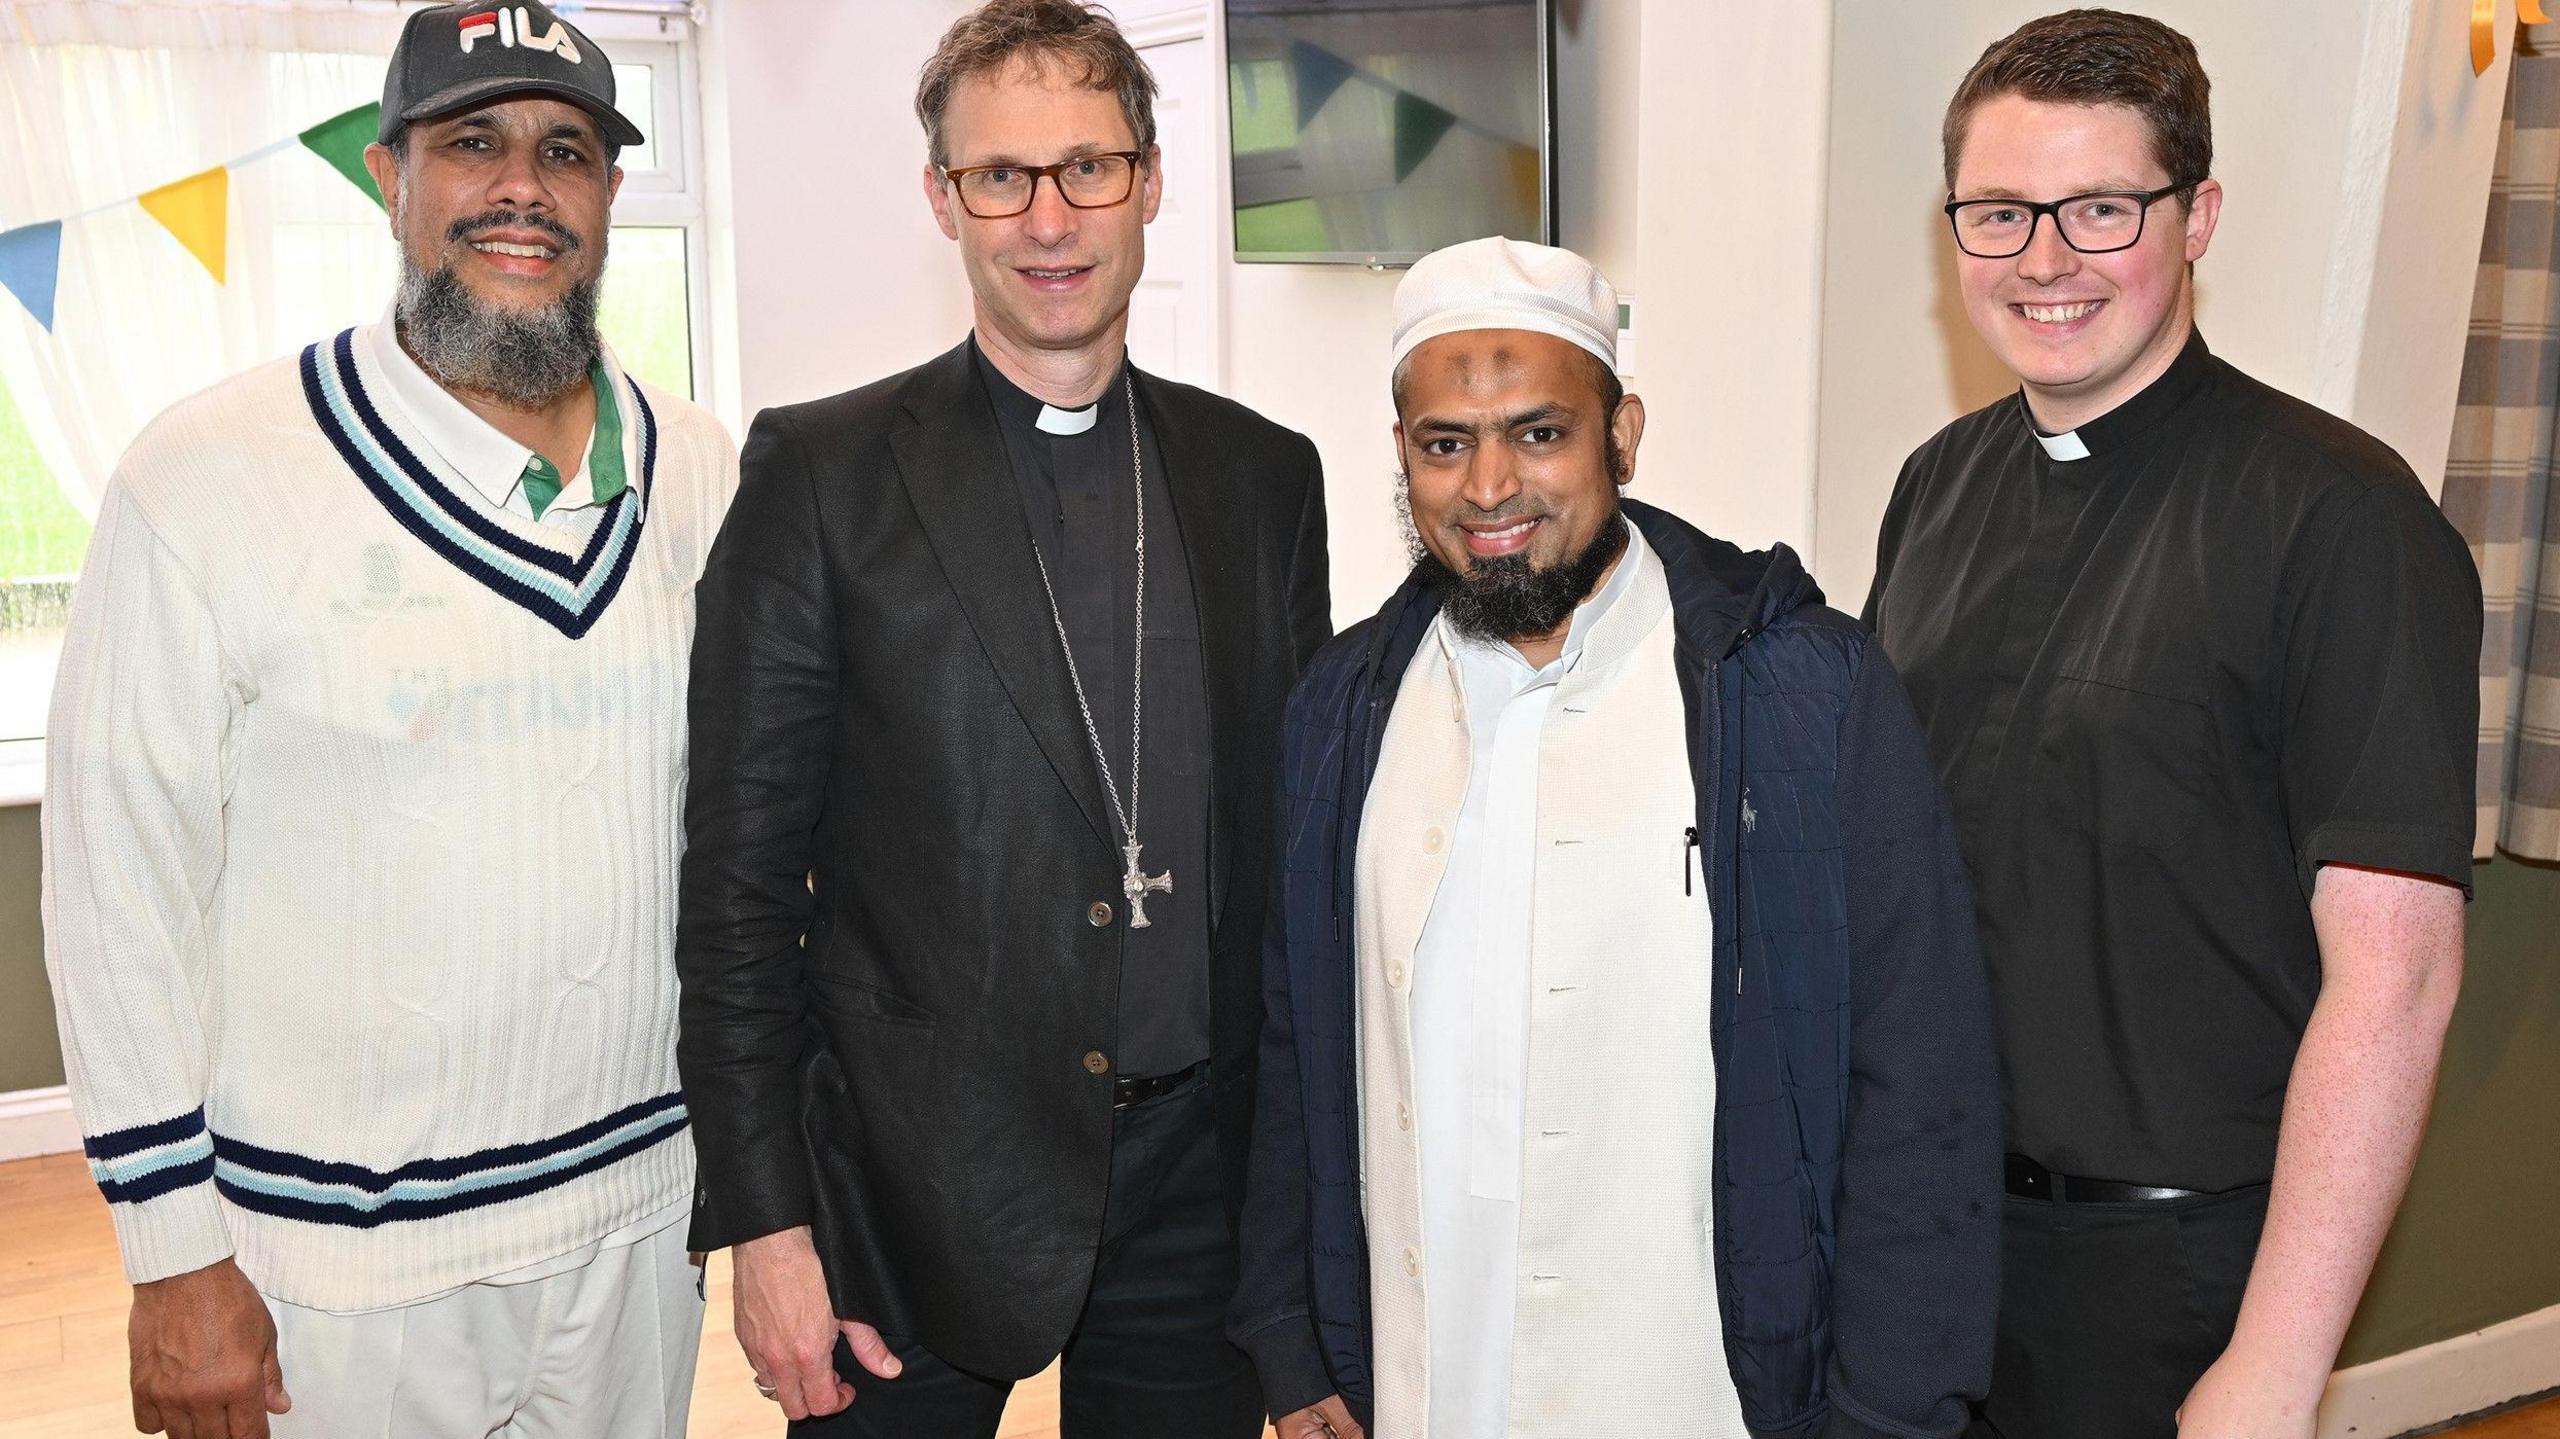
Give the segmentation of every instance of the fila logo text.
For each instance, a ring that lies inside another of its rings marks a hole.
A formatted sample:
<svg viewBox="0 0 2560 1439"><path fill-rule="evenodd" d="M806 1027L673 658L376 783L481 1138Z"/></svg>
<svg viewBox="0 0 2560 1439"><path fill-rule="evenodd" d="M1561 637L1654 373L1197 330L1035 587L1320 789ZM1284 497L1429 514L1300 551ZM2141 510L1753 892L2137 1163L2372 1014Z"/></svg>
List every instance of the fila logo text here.
<svg viewBox="0 0 2560 1439"><path fill-rule="evenodd" d="M555 53L572 65L581 63L581 57L564 24L555 19L547 33L538 36L533 33L533 22L526 8L501 6L462 17L458 23L459 44L463 53L471 53L477 42L495 36L501 46L541 49Z"/></svg>

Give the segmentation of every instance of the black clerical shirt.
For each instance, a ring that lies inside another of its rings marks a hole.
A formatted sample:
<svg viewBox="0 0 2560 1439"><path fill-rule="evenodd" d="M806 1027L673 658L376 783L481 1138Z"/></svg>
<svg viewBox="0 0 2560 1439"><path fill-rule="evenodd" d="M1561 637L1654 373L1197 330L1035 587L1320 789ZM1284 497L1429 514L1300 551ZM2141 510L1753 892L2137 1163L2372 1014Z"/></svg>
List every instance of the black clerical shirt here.
<svg viewBox="0 0 2560 1439"><path fill-rule="evenodd" d="M2110 413L2047 450L2018 395L1955 422L1910 457L1888 508L1867 616L1902 674L1926 731L1970 867L1997 1004L2012 1149L2064 1174L2217 1192L2269 1180L2288 1075L2321 981L2308 900L2319 866L2336 862L2469 883L2481 601L2468 549L2397 455L2355 427L2247 378L2193 340L2162 378Z"/></svg>
<svg viewBox="0 0 2560 1439"><path fill-rule="evenodd" d="M1211 761L1205 673L1195 598L1160 450L1141 406L1138 430L1144 473L1147 534L1146 645L1137 827L1147 874L1172 873L1174 889L1144 899L1150 927L1137 931L1123 921L1117 1070L1133 1077L1175 1072L1211 1055L1209 952L1209 829ZM1049 433L1037 427L1044 404L1006 378L973 343L981 379L994 406L1028 529L1044 560L1109 771L1125 804L1131 788L1131 699L1137 520L1127 391L1118 375L1098 402L1093 425L1076 434ZM1124 869L1115 839L1109 861L1115 877Z"/></svg>

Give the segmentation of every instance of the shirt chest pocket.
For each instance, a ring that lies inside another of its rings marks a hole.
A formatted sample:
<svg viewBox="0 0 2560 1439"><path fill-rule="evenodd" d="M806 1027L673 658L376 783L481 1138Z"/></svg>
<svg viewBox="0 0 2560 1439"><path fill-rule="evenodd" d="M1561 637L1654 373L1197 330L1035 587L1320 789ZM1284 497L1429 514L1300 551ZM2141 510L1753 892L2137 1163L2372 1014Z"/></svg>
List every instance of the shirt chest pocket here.
<svg viewBox="0 0 2560 1439"><path fill-rule="evenodd" d="M2153 676L2131 679L2065 670L2056 676L2043 716L2028 802L2063 830L2085 833L2102 842L2151 849L2171 848L2185 841L2202 818L2210 788L2213 756L2211 713L2201 699Z"/></svg>

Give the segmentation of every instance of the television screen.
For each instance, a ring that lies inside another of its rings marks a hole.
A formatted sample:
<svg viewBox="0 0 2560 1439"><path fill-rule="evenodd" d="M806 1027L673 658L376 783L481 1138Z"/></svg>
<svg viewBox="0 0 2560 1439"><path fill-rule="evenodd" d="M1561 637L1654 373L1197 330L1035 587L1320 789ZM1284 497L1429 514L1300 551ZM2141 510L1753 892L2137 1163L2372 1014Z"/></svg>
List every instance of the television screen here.
<svg viewBox="0 0 2560 1439"><path fill-rule="evenodd" d="M1495 233L1552 244L1548 0L1226 0L1236 258L1246 261L1408 263L1442 246Z"/></svg>

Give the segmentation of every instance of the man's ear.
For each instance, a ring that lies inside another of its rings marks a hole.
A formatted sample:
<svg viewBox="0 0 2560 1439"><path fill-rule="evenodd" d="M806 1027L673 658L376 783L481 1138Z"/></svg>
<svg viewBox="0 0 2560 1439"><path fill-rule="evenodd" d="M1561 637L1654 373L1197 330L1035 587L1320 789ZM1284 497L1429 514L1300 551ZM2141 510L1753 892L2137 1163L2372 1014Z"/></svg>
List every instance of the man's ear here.
<svg viewBox="0 0 2560 1439"><path fill-rule="evenodd" d="M923 167L921 179L925 196L939 227L948 239L957 240L957 218L953 211L950 187L944 183L939 167L929 162Z"/></svg>
<svg viewBox="0 0 2560 1439"><path fill-rule="evenodd" d="M1622 488L1631 484L1646 423L1646 409L1639 395L1629 393L1622 396L1610 420L1611 429L1621 460L1621 472L1612 478Z"/></svg>
<svg viewBox="0 0 2560 1439"><path fill-rule="evenodd" d="M1142 199L1142 223L1152 223L1159 213L1163 195L1163 176L1160 145L1149 145L1142 161L1144 168Z"/></svg>
<svg viewBox="0 0 2560 1439"><path fill-rule="evenodd" d="M398 217L401 200L399 185L400 173L397 158L386 145L376 143L367 145L363 153L363 161L381 196L395 236L398 232ZM406 135L401 140L406 144Z"/></svg>
<svg viewBox="0 0 2560 1439"><path fill-rule="evenodd" d="M2224 192L2218 181L2207 179L2198 185L2193 202L2189 205L2185 218L2184 252L2186 260L2191 264L2201 259L2207 251L2217 227Z"/></svg>

